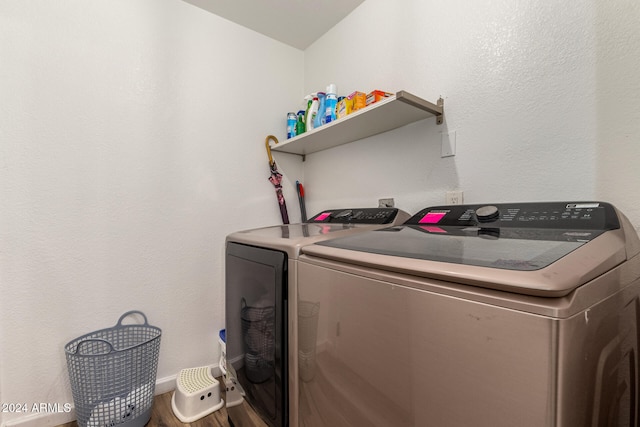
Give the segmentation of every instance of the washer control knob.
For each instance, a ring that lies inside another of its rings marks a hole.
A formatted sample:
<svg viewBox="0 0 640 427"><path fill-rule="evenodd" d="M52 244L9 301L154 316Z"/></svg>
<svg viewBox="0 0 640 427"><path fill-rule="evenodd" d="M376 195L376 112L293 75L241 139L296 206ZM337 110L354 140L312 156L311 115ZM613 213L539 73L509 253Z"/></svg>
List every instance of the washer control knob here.
<svg viewBox="0 0 640 427"><path fill-rule="evenodd" d="M475 212L477 218L479 222L484 223L492 222L498 219L500 214L498 208L495 206L489 205L478 208Z"/></svg>

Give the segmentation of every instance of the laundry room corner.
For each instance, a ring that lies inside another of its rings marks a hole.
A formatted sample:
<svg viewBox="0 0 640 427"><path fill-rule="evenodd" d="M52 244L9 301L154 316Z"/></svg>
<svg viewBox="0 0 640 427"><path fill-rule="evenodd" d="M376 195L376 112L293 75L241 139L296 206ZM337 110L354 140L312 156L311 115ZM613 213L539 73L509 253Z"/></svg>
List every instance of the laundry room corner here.
<svg viewBox="0 0 640 427"><path fill-rule="evenodd" d="M218 0L35 0L0 2L0 404L0 427L55 427L76 419L65 345L86 333L112 327L128 310L139 310L162 332L154 393L172 392L183 369L202 367L236 385L237 402L226 400L224 419L246 418L245 407L257 408L256 420L272 410L270 425L295 427L349 425L495 425L495 414L503 410L510 425L563 425L608 416L595 392L615 390L624 406L637 395L640 241L631 228L640 232L640 2L631 0L552 2L396 0L334 0L344 13L310 41L280 41L270 30L311 29L312 10L326 5L309 0L295 2L313 9L290 27L275 28L276 15L290 17L281 0L241 2ZM288 128L322 92L337 104L311 132L290 136ZM615 366L623 367L596 384L582 374ZM223 358L218 334L226 327L229 335ZM633 411L610 415L638 419L639 402ZM397 369L380 372L383 361L397 361ZM473 400L470 411L452 411ZM462 392L441 391L458 383Z"/></svg>

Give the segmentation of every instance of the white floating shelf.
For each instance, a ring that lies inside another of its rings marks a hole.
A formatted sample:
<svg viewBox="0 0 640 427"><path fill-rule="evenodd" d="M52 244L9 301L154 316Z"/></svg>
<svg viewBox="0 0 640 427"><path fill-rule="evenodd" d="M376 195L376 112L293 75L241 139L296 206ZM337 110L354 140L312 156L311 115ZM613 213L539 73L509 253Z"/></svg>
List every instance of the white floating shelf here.
<svg viewBox="0 0 640 427"><path fill-rule="evenodd" d="M400 91L391 96L328 124L277 144L270 142L271 149L275 151L305 155L331 148L371 136L391 130L426 118L435 116L438 124L442 123L444 111L442 97L436 105L405 91Z"/></svg>

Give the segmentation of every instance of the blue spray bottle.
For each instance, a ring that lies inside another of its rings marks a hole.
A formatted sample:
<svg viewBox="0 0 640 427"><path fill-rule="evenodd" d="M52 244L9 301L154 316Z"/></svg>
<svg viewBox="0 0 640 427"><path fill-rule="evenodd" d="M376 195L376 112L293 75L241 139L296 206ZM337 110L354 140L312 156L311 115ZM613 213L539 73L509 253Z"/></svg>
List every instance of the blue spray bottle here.
<svg viewBox="0 0 640 427"><path fill-rule="evenodd" d="M314 128L317 128L325 124L325 114L326 108L325 104L326 94L325 92L317 92L318 102L318 112L315 117L314 122Z"/></svg>
<svg viewBox="0 0 640 427"><path fill-rule="evenodd" d="M336 84L330 84L327 88L326 100L325 101L325 113L324 111L325 118L325 122L329 123L337 119L336 112L337 101L336 88Z"/></svg>

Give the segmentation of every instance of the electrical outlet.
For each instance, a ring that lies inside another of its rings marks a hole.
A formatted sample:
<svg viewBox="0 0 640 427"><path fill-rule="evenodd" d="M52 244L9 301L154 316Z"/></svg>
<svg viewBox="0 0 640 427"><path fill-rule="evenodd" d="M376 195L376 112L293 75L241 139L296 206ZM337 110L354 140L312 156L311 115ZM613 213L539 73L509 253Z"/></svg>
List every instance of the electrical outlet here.
<svg viewBox="0 0 640 427"><path fill-rule="evenodd" d="M379 199L378 207L383 208L390 208L394 207L394 199L392 198L387 198L383 199Z"/></svg>
<svg viewBox="0 0 640 427"><path fill-rule="evenodd" d="M446 204L451 205L456 205L463 204L463 191L461 190L456 190L454 191L447 191L446 194Z"/></svg>

